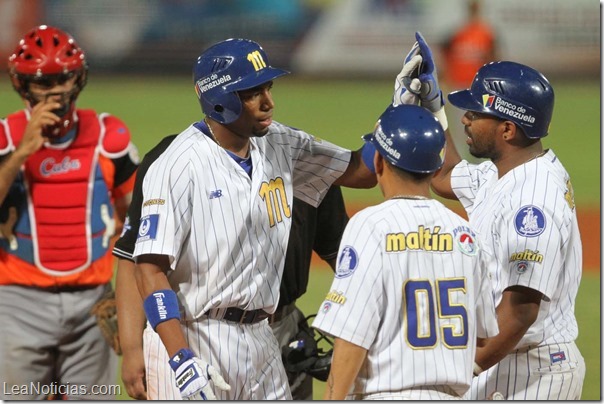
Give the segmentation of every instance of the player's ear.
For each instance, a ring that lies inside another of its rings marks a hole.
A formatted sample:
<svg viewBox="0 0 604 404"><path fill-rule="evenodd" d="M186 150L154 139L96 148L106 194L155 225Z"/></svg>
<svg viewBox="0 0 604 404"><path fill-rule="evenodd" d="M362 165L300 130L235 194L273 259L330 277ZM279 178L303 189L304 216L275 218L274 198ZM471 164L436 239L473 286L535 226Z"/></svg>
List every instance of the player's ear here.
<svg viewBox="0 0 604 404"><path fill-rule="evenodd" d="M376 175L380 176L383 174L385 162L383 157L382 156L379 152L376 152L374 158L374 163L375 171Z"/></svg>
<svg viewBox="0 0 604 404"><path fill-rule="evenodd" d="M515 140L519 133L516 126L513 122L509 121L502 121L499 125L499 129L501 132L501 136L504 140L508 142L512 142Z"/></svg>

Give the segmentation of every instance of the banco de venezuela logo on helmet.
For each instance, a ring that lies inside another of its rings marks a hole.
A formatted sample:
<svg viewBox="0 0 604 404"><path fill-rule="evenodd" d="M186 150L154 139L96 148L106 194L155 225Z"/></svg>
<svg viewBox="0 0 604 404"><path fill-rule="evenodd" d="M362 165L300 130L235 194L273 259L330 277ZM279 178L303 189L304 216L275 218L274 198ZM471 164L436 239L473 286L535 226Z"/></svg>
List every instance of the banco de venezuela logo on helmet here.
<svg viewBox="0 0 604 404"><path fill-rule="evenodd" d="M496 96L485 94L481 97L483 98L483 103L484 107L491 108L494 102Z"/></svg>
<svg viewBox="0 0 604 404"><path fill-rule="evenodd" d="M526 125L530 125L535 124L536 118L528 112L526 107L521 106L495 95L483 94L482 98L483 100L483 106L497 112L515 119Z"/></svg>

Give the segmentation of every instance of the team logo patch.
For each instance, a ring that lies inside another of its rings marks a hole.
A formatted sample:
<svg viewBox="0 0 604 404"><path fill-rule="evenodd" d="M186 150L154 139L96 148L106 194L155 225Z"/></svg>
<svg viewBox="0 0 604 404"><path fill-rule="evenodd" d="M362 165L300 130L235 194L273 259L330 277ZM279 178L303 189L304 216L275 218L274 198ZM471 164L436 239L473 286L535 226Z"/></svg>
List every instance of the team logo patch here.
<svg viewBox="0 0 604 404"><path fill-rule="evenodd" d="M528 262L529 261L518 261L513 263L513 267L518 274L522 274L526 272L530 267L531 269L533 264Z"/></svg>
<svg viewBox="0 0 604 404"><path fill-rule="evenodd" d="M159 219L159 214L153 214L142 217L141 220L138 233L137 242L142 241L149 240L153 240L156 238Z"/></svg>
<svg viewBox="0 0 604 404"><path fill-rule="evenodd" d="M332 303L328 302L324 302L322 306L321 310L323 313L327 313L331 308L332 307Z"/></svg>
<svg viewBox="0 0 604 404"><path fill-rule="evenodd" d="M467 232L461 232L456 235L456 240L459 247L462 253L471 256L475 256L478 252L478 246L474 237L474 236Z"/></svg>
<svg viewBox="0 0 604 404"><path fill-rule="evenodd" d="M514 222L516 231L519 235L526 237L536 237L543 233L546 227L546 223L545 216L542 210L533 205L528 205L519 209L515 216Z"/></svg>
<svg viewBox="0 0 604 404"><path fill-rule="evenodd" d="M357 267L358 263L358 254L352 246L345 246L342 251L338 259L338 263L335 276L337 278L344 278L350 276L354 271Z"/></svg>
<svg viewBox="0 0 604 404"><path fill-rule="evenodd" d="M552 364L566 360L565 352L564 351L560 351L555 353L550 354L550 359L551 357Z"/></svg>

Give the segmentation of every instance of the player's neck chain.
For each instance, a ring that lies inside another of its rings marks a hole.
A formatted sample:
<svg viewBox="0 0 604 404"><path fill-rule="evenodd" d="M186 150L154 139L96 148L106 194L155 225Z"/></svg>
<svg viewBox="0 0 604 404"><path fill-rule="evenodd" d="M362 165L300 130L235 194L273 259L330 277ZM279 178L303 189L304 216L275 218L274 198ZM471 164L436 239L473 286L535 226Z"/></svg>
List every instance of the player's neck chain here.
<svg viewBox="0 0 604 404"><path fill-rule="evenodd" d="M417 195L405 195L399 194L391 197L388 199L401 199L420 200L427 200L431 198L429 198Z"/></svg>
<svg viewBox="0 0 604 404"><path fill-rule="evenodd" d="M208 118L204 118L204 121L209 130L212 137L215 142L218 146L222 148L222 147L216 136L213 131L207 119Z"/></svg>
<svg viewBox="0 0 604 404"><path fill-rule="evenodd" d="M533 156L533 157L526 161L527 163L531 161L541 157L545 155L550 150L548 149L545 150L541 152L537 155Z"/></svg>

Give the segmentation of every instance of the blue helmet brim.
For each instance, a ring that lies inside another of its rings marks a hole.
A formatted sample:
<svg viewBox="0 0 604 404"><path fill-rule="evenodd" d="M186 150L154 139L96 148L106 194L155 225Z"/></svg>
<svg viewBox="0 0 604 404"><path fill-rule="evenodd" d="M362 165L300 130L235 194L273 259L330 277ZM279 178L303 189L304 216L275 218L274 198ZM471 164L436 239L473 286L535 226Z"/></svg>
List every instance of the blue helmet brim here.
<svg viewBox="0 0 604 404"><path fill-rule="evenodd" d="M225 90L231 92L246 90L260 85L270 81L276 78L291 73L285 70L268 66L258 71L254 74L250 74L244 77L240 80L226 85L224 87Z"/></svg>
<svg viewBox="0 0 604 404"><path fill-rule="evenodd" d="M474 99L470 90L466 89L467 90L461 90L450 93L447 97L448 101L454 106L460 109L465 110L481 112L482 111L488 111Z"/></svg>

